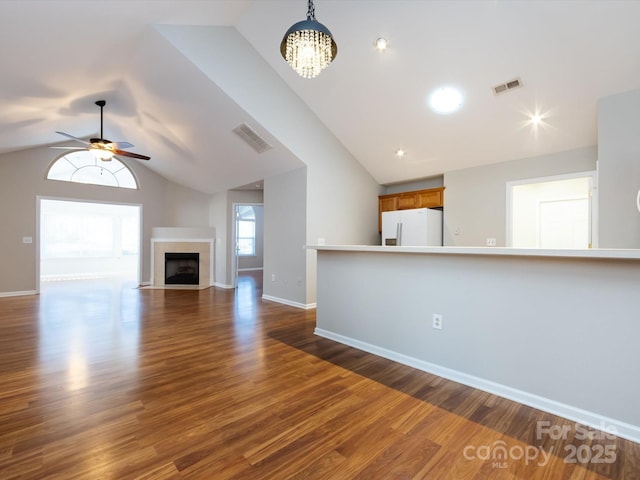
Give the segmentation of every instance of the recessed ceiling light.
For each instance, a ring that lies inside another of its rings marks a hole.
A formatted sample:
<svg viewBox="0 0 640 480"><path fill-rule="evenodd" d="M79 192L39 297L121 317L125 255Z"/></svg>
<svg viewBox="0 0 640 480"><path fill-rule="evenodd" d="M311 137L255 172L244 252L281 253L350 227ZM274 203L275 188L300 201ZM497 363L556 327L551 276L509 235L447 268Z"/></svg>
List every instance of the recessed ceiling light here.
<svg viewBox="0 0 640 480"><path fill-rule="evenodd" d="M397 151L396 149L395 155L399 158L403 158L406 154L406 152L402 149L398 149Z"/></svg>
<svg viewBox="0 0 640 480"><path fill-rule="evenodd" d="M457 111L461 106L463 102L463 97L461 92L457 89L453 87L448 86L446 87L442 87L434 91L431 95L429 101L430 107L436 112L442 114L448 114Z"/></svg>
<svg viewBox="0 0 640 480"><path fill-rule="evenodd" d="M376 49L380 50L378 51L383 51L387 49L388 43L386 39L382 37L380 37L376 40L375 45Z"/></svg>
<svg viewBox="0 0 640 480"><path fill-rule="evenodd" d="M543 119L543 117L539 114L535 114L531 116L530 121L532 124L536 125L541 123Z"/></svg>

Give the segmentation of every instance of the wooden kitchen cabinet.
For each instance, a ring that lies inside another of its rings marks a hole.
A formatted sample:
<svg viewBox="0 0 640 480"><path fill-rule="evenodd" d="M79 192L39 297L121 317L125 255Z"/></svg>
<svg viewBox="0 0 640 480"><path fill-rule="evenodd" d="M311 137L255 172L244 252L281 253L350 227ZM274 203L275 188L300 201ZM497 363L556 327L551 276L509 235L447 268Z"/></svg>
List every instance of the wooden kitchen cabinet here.
<svg viewBox="0 0 640 480"><path fill-rule="evenodd" d="M444 201L444 187L432 189L419 191L415 194L418 198L418 202L419 206L415 208L432 208L443 207Z"/></svg>
<svg viewBox="0 0 640 480"><path fill-rule="evenodd" d="M382 212L407 209L422 208L440 208L444 206L444 187L405 192L383 195L379 196L379 213L378 217L379 223L379 232L382 228Z"/></svg>
<svg viewBox="0 0 640 480"><path fill-rule="evenodd" d="M379 209L382 213L382 211L393 211L398 210L398 195L387 195L379 197Z"/></svg>

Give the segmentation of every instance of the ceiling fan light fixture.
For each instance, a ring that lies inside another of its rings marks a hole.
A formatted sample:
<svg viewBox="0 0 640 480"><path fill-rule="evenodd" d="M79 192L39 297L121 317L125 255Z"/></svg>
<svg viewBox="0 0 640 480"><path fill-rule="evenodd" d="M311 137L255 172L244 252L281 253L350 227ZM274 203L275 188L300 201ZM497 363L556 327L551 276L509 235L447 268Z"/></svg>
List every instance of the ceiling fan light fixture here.
<svg viewBox="0 0 640 480"><path fill-rule="evenodd" d="M122 149L133 147L133 145L127 142L112 142L103 138L103 109L106 104L106 100L99 100L94 103L100 108L100 138L92 138L88 141L60 131L55 132L59 134L83 144L87 150L93 154L96 159L104 161L110 161L116 155L129 157L144 160L150 160L149 156L139 154L127 151ZM74 149L74 147L63 147Z"/></svg>
<svg viewBox="0 0 640 480"><path fill-rule="evenodd" d="M287 63L301 76L305 78L314 78L335 59L337 52L337 46L329 29L315 19L315 11L313 0L308 0L308 6L307 19L296 23L289 28L283 37L280 47L281 54Z"/></svg>
<svg viewBox="0 0 640 480"><path fill-rule="evenodd" d="M90 147L89 149L98 160L105 161L111 161L115 153L113 151L105 149L97 148L92 148Z"/></svg>

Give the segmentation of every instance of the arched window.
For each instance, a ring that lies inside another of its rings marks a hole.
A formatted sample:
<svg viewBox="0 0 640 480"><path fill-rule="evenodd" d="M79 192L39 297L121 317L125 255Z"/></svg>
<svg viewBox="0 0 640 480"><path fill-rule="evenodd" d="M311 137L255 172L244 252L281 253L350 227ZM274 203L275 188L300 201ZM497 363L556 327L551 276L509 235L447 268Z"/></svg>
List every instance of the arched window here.
<svg viewBox="0 0 640 480"><path fill-rule="evenodd" d="M240 256L250 256L256 254L256 228L255 230L256 218L255 211L253 207L249 205L237 205L236 210L237 254Z"/></svg>
<svg viewBox="0 0 640 480"><path fill-rule="evenodd" d="M107 161L99 160L89 150L80 150L67 153L56 160L50 167L46 177L47 179L79 183L99 185L133 189L138 189L138 184L133 174L128 167L116 158Z"/></svg>

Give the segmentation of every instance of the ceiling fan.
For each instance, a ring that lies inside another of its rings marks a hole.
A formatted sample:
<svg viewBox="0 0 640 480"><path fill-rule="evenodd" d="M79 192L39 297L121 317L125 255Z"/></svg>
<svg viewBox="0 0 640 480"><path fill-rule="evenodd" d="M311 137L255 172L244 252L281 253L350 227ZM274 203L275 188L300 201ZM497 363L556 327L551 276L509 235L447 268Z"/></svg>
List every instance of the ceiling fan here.
<svg viewBox="0 0 640 480"><path fill-rule="evenodd" d="M123 156L144 160L150 160L149 156L142 155L124 150L122 149L134 147L129 142L112 142L103 138L103 109L106 104L106 100L99 100L94 103L100 107L100 138L92 138L88 141L79 138L63 132L57 131L55 132L85 145L85 147L51 147L56 148L79 150L87 149L92 152L98 159L109 162L114 155Z"/></svg>

